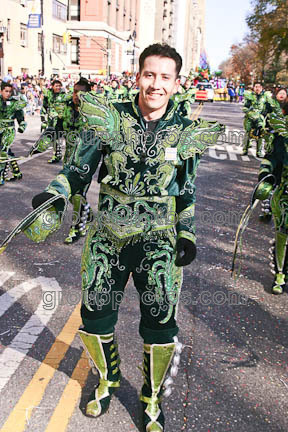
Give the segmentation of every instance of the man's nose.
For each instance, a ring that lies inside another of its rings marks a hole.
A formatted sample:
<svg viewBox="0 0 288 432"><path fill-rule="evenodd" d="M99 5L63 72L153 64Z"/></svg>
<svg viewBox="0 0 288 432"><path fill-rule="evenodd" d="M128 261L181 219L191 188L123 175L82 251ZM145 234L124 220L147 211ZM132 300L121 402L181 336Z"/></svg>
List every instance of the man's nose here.
<svg viewBox="0 0 288 432"><path fill-rule="evenodd" d="M155 75L154 78L152 85L154 89L159 89L161 86L161 76L157 75Z"/></svg>

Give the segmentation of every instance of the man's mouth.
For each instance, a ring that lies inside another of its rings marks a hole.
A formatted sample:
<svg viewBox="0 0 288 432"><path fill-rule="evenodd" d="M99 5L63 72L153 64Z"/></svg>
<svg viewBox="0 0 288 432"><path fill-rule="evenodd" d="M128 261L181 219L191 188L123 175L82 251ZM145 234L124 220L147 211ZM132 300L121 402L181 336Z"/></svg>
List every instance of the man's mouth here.
<svg viewBox="0 0 288 432"><path fill-rule="evenodd" d="M148 97L153 99L157 99L163 96L163 94L154 92L148 92L147 95Z"/></svg>

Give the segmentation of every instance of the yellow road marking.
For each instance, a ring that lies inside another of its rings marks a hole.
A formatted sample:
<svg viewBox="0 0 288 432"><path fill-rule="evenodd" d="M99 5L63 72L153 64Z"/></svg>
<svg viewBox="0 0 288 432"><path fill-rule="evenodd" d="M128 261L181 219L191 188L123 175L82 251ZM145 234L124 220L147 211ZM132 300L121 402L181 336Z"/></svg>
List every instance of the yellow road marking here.
<svg viewBox="0 0 288 432"><path fill-rule="evenodd" d="M83 351L82 355L77 364L70 379L65 388L57 406L55 410L45 431L46 432L63 432L66 430L69 420L73 413L76 405L78 401L81 396L81 389L85 385L90 368L85 352Z"/></svg>
<svg viewBox="0 0 288 432"><path fill-rule="evenodd" d="M200 103L191 115L190 118L192 121L197 120L197 119L199 116L204 106L204 104L202 103Z"/></svg>
<svg viewBox="0 0 288 432"><path fill-rule="evenodd" d="M73 340L81 322L80 313L80 305L77 305L64 327L58 336L41 364L33 377L13 410L10 414L7 420L1 429L1 432L23 432L32 414L34 408L38 406L42 399L46 388L50 381L53 377L60 363L64 357ZM59 431L59 428L53 430Z"/></svg>

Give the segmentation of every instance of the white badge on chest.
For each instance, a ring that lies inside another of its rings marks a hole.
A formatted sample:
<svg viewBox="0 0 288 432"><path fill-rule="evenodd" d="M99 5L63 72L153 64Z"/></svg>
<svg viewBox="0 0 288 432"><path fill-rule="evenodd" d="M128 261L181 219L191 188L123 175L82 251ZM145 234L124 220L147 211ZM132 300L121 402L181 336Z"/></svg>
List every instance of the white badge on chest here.
<svg viewBox="0 0 288 432"><path fill-rule="evenodd" d="M176 161L177 159L177 148L175 147L176 148L171 148L167 147L165 150L165 160L167 160Z"/></svg>

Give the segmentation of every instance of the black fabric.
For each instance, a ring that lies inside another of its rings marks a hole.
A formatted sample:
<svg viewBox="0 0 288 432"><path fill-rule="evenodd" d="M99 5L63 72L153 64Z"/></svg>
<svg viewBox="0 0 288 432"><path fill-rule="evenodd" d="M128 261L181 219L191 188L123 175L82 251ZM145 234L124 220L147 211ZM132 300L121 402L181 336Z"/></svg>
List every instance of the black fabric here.
<svg viewBox="0 0 288 432"><path fill-rule="evenodd" d="M176 247L177 254L176 258L175 263L176 266L180 267L188 265L195 259L196 255L196 247L194 243L189 240L185 238L179 238L181 239L177 240Z"/></svg>
<svg viewBox="0 0 288 432"><path fill-rule="evenodd" d="M48 192L41 192L41 193L37 195L32 198L32 205L33 209L35 209L47 201L54 196L54 195Z"/></svg>
<svg viewBox="0 0 288 432"><path fill-rule="evenodd" d="M265 177L267 177L268 173L266 172L261 172L258 177L258 182L259 182ZM269 176L266 180L267 183L274 184L275 178L273 176Z"/></svg>
<svg viewBox="0 0 288 432"><path fill-rule="evenodd" d="M145 121L146 127L146 128L148 131L153 132L156 128L160 119L156 119L158 120Z"/></svg>
<svg viewBox="0 0 288 432"><path fill-rule="evenodd" d="M47 201L51 198L55 196L55 195L45 191L37 195L32 198L32 205L33 209L34 209L38 207ZM65 202L63 198L57 200L53 203L53 207L55 207L57 211L63 211L65 206Z"/></svg>

